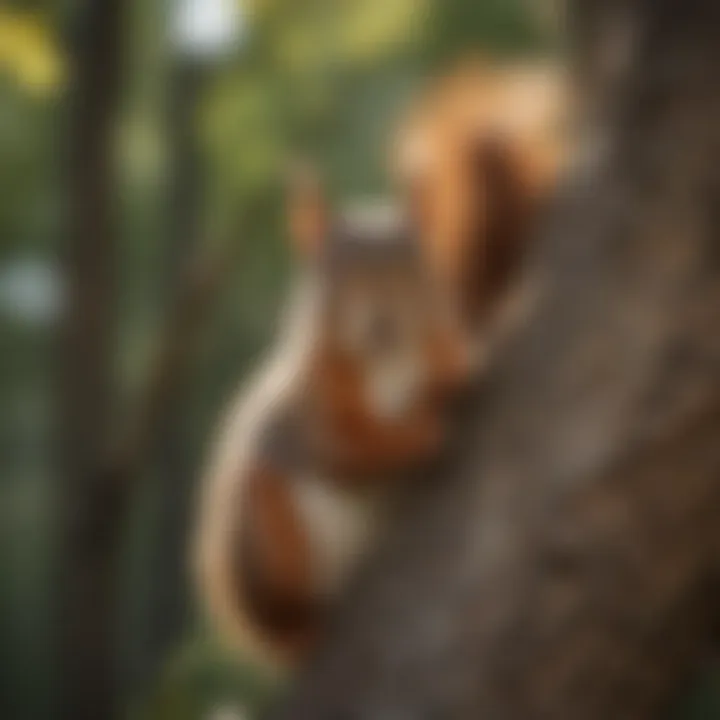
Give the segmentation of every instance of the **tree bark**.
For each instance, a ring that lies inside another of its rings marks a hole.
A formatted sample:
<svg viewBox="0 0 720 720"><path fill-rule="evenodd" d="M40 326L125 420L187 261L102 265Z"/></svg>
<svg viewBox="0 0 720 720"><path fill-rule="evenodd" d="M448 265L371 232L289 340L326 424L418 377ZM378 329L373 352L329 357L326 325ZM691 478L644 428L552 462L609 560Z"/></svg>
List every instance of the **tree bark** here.
<svg viewBox="0 0 720 720"><path fill-rule="evenodd" d="M705 655L717 605L713 607L720 533L720 85L720 5L714 0L629 0L625 3L576 0L572 16L592 42L616 42L618 29L632 38L613 67L597 67L599 55L586 55L590 94L610 125L602 157L568 183L547 223L523 284L529 306L524 324L499 359L487 383L470 397L454 455L412 487L392 530L333 618L325 643L274 716L278 719L489 718L496 720L640 720L658 717ZM620 26L609 16L622 8Z"/></svg>

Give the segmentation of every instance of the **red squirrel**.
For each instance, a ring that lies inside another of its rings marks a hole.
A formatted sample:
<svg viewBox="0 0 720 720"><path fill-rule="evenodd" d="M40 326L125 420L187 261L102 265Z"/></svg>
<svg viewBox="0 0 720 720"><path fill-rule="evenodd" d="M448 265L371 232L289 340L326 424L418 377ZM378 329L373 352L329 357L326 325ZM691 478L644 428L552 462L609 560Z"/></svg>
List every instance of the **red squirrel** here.
<svg viewBox="0 0 720 720"><path fill-rule="evenodd" d="M412 230L392 208L381 207L332 214L317 188L307 183L296 192L290 210L291 235L307 266L292 294L289 311L269 358L262 362L259 373L229 410L204 482L196 552L199 584L210 615L221 633L272 660L288 663L308 649L318 631L326 608L376 536L393 483L416 466L436 455L442 447L447 403L466 380L466 369L454 319L438 301Z"/></svg>
<svg viewBox="0 0 720 720"><path fill-rule="evenodd" d="M548 79L484 69L462 72L442 81L415 106L400 128L393 167L403 198L404 213L385 212L332 214L316 182L301 182L289 207L291 237L306 267L293 290L286 317L270 355L229 409L205 478L196 553L200 587L210 615L223 636L274 661L295 662L316 640L328 607L377 536L395 483L417 466L439 454L448 428L448 401L482 370L514 284L541 201L552 187L563 153L550 142L549 120L524 112L517 122L523 103L545 102L553 112L559 102Z"/></svg>

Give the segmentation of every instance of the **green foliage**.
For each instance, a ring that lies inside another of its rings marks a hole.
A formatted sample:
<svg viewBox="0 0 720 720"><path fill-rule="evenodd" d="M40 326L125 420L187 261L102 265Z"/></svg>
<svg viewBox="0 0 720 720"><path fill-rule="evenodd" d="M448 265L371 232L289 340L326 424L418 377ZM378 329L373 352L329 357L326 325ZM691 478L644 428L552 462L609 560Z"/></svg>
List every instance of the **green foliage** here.
<svg viewBox="0 0 720 720"><path fill-rule="evenodd" d="M677 704L670 716L676 720L717 720L720 716L720 668L716 662L699 676L692 685L688 692Z"/></svg>
<svg viewBox="0 0 720 720"><path fill-rule="evenodd" d="M46 100L25 94L16 85L0 75L0 259L20 250L36 249L40 246L47 247L49 234L57 217L57 191L53 184L55 168L51 151L51 124Z"/></svg>
<svg viewBox="0 0 720 720"><path fill-rule="evenodd" d="M468 2L464 0L446 0L433 3L432 20L433 33L428 43L428 53L430 61L436 63L452 62L457 56L482 51L497 54L514 54L540 50L547 44L547 39L538 26L537 20L528 13L529 3L522 0L485 0L481 2Z"/></svg>
<svg viewBox="0 0 720 720"><path fill-rule="evenodd" d="M165 670L157 691L150 700L141 710L131 713L130 720L205 720L221 709L231 709L242 712L242 720L253 720L271 702L277 691L277 683L250 665L243 663L217 647L207 643L197 642L185 647Z"/></svg>
<svg viewBox="0 0 720 720"><path fill-rule="evenodd" d="M332 142L338 142L347 97L365 77L372 76L376 83L382 73L392 75L392 67L418 45L425 2L414 0L357 0L353 2L294 2L257 1L251 4L251 36L247 46L231 67L223 71L210 89L201 119L201 126L210 169L209 174L216 184L216 193L232 206L241 199L271 190L282 176L285 164L292 153L308 151L322 159ZM355 168L344 168L344 175L351 174ZM376 113L382 115L382 108L374 108ZM349 142L346 134L341 142Z"/></svg>
<svg viewBox="0 0 720 720"><path fill-rule="evenodd" d="M0 72L10 77L28 93L39 97L43 97L55 94L64 86L66 78L65 58L59 47L47 15L35 12L21 11L0 6Z"/></svg>

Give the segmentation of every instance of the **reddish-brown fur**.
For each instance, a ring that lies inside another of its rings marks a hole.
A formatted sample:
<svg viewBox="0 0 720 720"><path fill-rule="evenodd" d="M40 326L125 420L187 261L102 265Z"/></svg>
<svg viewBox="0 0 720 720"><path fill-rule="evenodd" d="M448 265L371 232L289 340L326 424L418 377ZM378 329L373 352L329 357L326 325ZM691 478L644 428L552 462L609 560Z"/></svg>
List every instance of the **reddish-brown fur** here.
<svg viewBox="0 0 720 720"><path fill-rule="evenodd" d="M246 486L245 517L240 519L237 530L241 535L237 540L237 546L243 551L236 557L239 565L234 571L244 575L243 596L235 598L238 606L245 605L247 611L284 649L288 655L293 655L303 650L310 641L320 610L318 599L314 592L312 572L312 556L305 530L288 493L286 483L292 480L269 468L257 467L251 474Z"/></svg>
<svg viewBox="0 0 720 720"><path fill-rule="evenodd" d="M559 127L565 111L564 84L556 68L495 65L486 62L463 65L457 72L442 78L413 106L398 131L392 168L419 223L421 240L429 266L466 321L474 324L495 312L497 300L502 299L518 270L540 203L554 184L565 153Z"/></svg>
<svg viewBox="0 0 720 720"><path fill-rule="evenodd" d="M399 421L391 422L375 417L368 407L363 392L358 370L351 361L329 351L318 361L316 386L321 440L334 477L350 479L361 478L379 479L427 459L439 450L442 438L441 405L425 397L413 411L403 416Z"/></svg>

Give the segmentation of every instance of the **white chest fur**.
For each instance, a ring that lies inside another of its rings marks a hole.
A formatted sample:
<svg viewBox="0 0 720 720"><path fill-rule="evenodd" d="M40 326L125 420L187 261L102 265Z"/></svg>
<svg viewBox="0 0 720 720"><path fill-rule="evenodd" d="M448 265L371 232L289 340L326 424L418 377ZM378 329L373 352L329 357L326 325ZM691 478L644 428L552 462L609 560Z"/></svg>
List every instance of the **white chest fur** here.
<svg viewBox="0 0 720 720"><path fill-rule="evenodd" d="M356 567L358 562L372 547L379 534L388 495L379 491L363 492L353 488L348 488L319 477L306 476L293 480L292 489L299 510L310 533L310 538L315 564L316 583L320 592L329 596L336 594Z"/></svg>

